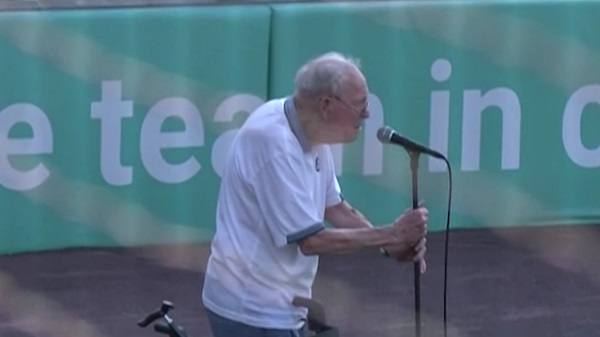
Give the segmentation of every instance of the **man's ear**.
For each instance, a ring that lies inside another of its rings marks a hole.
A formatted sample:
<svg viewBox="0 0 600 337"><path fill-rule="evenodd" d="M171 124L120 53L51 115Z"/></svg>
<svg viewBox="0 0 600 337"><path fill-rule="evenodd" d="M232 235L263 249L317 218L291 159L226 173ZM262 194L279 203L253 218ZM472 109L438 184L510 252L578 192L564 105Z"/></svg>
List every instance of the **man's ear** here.
<svg viewBox="0 0 600 337"><path fill-rule="evenodd" d="M318 100L318 108L320 117L324 120L329 120L331 116L330 115L330 110L332 102L331 98L328 96L320 96Z"/></svg>

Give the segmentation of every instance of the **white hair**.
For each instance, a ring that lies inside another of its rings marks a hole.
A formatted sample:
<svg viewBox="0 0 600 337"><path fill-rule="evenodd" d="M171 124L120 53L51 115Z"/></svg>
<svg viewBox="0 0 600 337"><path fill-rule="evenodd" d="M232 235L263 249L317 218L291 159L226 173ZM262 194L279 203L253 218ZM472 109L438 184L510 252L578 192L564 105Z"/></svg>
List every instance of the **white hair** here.
<svg viewBox="0 0 600 337"><path fill-rule="evenodd" d="M360 64L359 60L344 56L336 52L329 52L311 60L306 63L297 71L295 79L295 89L297 94L308 97L314 97L320 95L330 95L339 96L341 88L344 83L353 70L360 73Z"/></svg>

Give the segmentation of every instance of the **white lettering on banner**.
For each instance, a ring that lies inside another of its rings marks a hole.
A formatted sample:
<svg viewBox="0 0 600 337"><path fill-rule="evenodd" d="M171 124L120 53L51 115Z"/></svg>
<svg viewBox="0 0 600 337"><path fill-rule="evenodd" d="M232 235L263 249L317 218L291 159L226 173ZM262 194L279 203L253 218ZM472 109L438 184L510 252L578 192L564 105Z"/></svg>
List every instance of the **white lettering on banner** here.
<svg viewBox="0 0 600 337"><path fill-rule="evenodd" d="M32 189L40 185L49 177L50 173L44 164L40 162L32 168L26 171L22 171L14 168L9 161L9 156L14 155L30 155L49 154L53 152L53 138L51 124L44 112L36 106L28 103L17 103L9 106L0 111L0 184L9 189L23 191ZM11 128L19 123L25 123L29 125L33 132L32 138L26 139L9 139L9 133Z"/></svg>
<svg viewBox="0 0 600 337"><path fill-rule="evenodd" d="M571 160L581 167L592 168L600 166L600 146L593 149L589 149L584 146L581 140L581 120L584 108L590 104L600 104L600 85L594 84L584 86L575 91L566 103L563 116L562 137L563 144L567 154Z"/></svg>
<svg viewBox="0 0 600 337"><path fill-rule="evenodd" d="M121 161L121 118L133 117L133 101L121 101L121 81L103 81L101 89L101 98L100 102L92 102L91 107L91 117L95 119L100 119L100 167L101 173L106 182L113 185L127 185L132 183L132 178L133 170L131 166L122 166Z"/></svg>
<svg viewBox="0 0 600 337"><path fill-rule="evenodd" d="M462 171L476 171L480 169L481 119L482 112L491 107L499 107L502 114L502 133L501 166L502 170L518 169L520 164L520 139L521 109L519 99L515 92L508 88L493 88L482 95L481 90L464 90L463 97L461 167ZM450 90L433 90L430 96L430 113L429 146L448 157L448 150L450 113ZM431 77L437 82L442 83L448 80L452 73L452 65L447 59L436 59L431 66ZM428 156L429 163L428 167L430 172L443 172L447 169L445 164L442 160Z"/></svg>
<svg viewBox="0 0 600 337"><path fill-rule="evenodd" d="M265 102L260 98L250 94L239 94L226 98L217 108L214 115L214 122L228 122L232 121L235 115L242 112L250 113ZM211 154L211 162L215 173L221 177L228 153L232 142L239 129L238 127L227 131L220 135L214 142Z"/></svg>
<svg viewBox="0 0 600 337"><path fill-rule="evenodd" d="M481 116L483 111L488 108L494 106L498 107L502 112L502 134L501 167L504 170L519 168L520 155L520 135L521 113L519 98L511 89L505 88L494 88L482 95L480 90L465 90L463 100L462 148L461 167L463 171L474 171L479 170L480 160L481 128Z"/></svg>
<svg viewBox="0 0 600 337"><path fill-rule="evenodd" d="M153 105L144 119L141 129L140 144L140 152L142 161L148 173L156 180L167 183L180 183L191 179L202 167L193 155L180 164L171 164L164 160L161 150L168 148L180 148L199 147L204 144L204 127L200 113L194 104L185 98L177 97L169 97L162 100ZM175 117L180 119L184 122L185 130L181 131L161 132L161 126L168 117Z"/></svg>
<svg viewBox="0 0 600 337"><path fill-rule="evenodd" d="M159 181L169 183L180 183L190 179L202 168L195 156L178 165L167 163L162 156L161 149L200 146L204 145L204 128L200 113L193 103L183 98L172 97L163 99L152 107L143 121L141 133L140 148L142 161L149 174ZM103 81L102 86L101 101L91 103L91 118L99 119L101 124L101 173L106 182L113 185L127 185L132 183L133 167L121 165L121 119L133 116L133 102L121 100L121 81ZM231 122L237 113L250 113L263 104L264 100L256 96L244 93L228 97L221 102L214 113L214 122ZM382 173L383 157L383 146L375 137L365 137L363 152L363 175L378 175ZM221 176L227 155L232 141L239 129L235 128L222 133L214 142L211 153L211 164L216 174ZM364 129L366 134L373 135L383 123L384 115L382 103L376 95L370 93L368 97L370 113L370 118L365 121ZM187 127L184 132L161 133L160 129L167 117L180 117ZM342 174L343 145L337 144L332 148L337 173Z"/></svg>
<svg viewBox="0 0 600 337"><path fill-rule="evenodd" d="M180 183L190 179L201 170L201 163L193 155L180 164L168 164L162 156L161 149L169 148L200 147L204 145L204 127L201 115L192 102L181 97L169 97L158 102L151 108L142 125L140 144L142 163L150 175L157 180L166 183ZM502 132L502 169L517 169L519 165L521 111L518 97L512 90L505 88L494 88L482 94L480 90L465 90L463 100L462 157L462 170L469 171L480 170L481 115L488 107L499 107L503 115ZM133 167L121 165L121 119L133 116L133 102L121 100L121 81L107 81L102 83L101 101L92 103L92 117L101 120L101 172L107 182L114 185L132 184ZM383 168L383 146L375 137L371 137L384 122L384 112L381 100L374 93L369 93L370 118L365 121L362 168L362 175L381 175ZM429 142L431 147L447 155L449 138L450 94L448 90L431 91L430 110ZM251 113L265 101L254 95L243 93L225 98L215 111L213 119L216 123L231 122L238 113ZM218 176L222 175L225 161L232 141L239 129L235 128L225 131L212 144L211 159L212 168ZM452 73L452 64L447 59L436 59L431 67L431 78L440 83L448 80ZM179 132L161 132L161 127L168 117L177 117L183 120L186 130ZM343 174L343 144L335 144L332 149L337 176ZM429 171L442 173L446 168L444 162L429 157Z"/></svg>
<svg viewBox="0 0 600 337"><path fill-rule="evenodd" d="M161 152L166 149L204 147L205 133L202 115L192 101L182 97L168 97L159 101L151 107L141 124L139 149L143 166L155 180L166 183L183 183L201 171L202 166L198 157L192 154L179 163L168 163ZM483 92L479 89L464 90L462 100L461 171L480 171L482 114L486 111L499 109L502 117L501 170L517 170L520 165L521 109L519 98L514 91L506 87L496 87ZM50 173L41 161L32 169L18 170L9 161L9 155L20 155L52 153L53 149L52 131L49 120L41 109L31 104L19 103L8 106L0 112L0 185L15 190L25 190L37 187L47 179ZM134 116L134 103L130 100L123 100L121 80L102 81L99 101L91 102L91 118L99 120L100 128L100 173L109 185L119 186L130 185L133 180L133 166L122 163L122 120ZM589 104L600 104L600 83L580 87L569 99L564 110L562 130L563 145L570 159L578 165L584 167L600 167L600 146L588 149L582 144L580 123L584 108ZM373 93L369 93L370 118L364 124L364 143L362 147L362 174L366 176L381 175L383 170L383 145L374 136L378 128L384 124L384 109L380 98ZM429 146L448 156L450 135L451 91L438 89L430 92ZM264 103L263 99L251 94L242 93L227 97L217 106L213 116L213 123L231 123L239 113L249 114ZM213 170L218 176L222 175L227 155L232 141L239 129L237 127L226 130L215 139L210 153L210 159ZM431 64L430 76L437 83L449 82L453 74L453 67L449 60L440 57ZM9 139L8 133L14 125L20 122L26 123L34 130L31 139ZM343 175L344 144L337 144L332 147L337 175ZM173 132L162 132L161 128L168 118L179 118L185 125L184 130ZM428 156L429 172L442 172L447 169L443 161Z"/></svg>
<svg viewBox="0 0 600 337"><path fill-rule="evenodd" d="M153 105L144 119L141 129L140 144L140 151L142 162L149 174L159 181L169 183L178 183L186 181L195 175L202 168L194 156L181 163L177 164L171 164L165 161L160 150L167 148L183 148L200 146L204 145L204 130L201 115L193 103L184 98L171 97L162 100ZM121 165L121 119L133 117L133 101L123 101L121 97L121 81L103 81L102 85L100 102L92 102L91 107L91 117L100 120L101 128L100 136L101 140L100 157L101 173L106 182L112 185L122 186L131 184L133 176L133 167ZM170 117L180 118L184 122L185 130L176 132L160 132L163 121Z"/></svg>
<svg viewBox="0 0 600 337"><path fill-rule="evenodd" d="M383 145L376 137L377 130L384 124L384 114L382 102L376 95L369 93L368 97L370 117L365 121L364 130L366 137L364 138L363 161L363 175L378 175L382 174L383 166Z"/></svg>
<svg viewBox="0 0 600 337"><path fill-rule="evenodd" d="M447 156L448 150L449 128L450 98L450 92L446 90L431 91L430 104L430 124L429 147ZM451 63L445 59L438 59L432 64L431 71L431 75L434 80L441 83L444 82L450 78L452 71ZM447 166L443 160L429 156L428 161L428 167L430 172L444 172Z"/></svg>

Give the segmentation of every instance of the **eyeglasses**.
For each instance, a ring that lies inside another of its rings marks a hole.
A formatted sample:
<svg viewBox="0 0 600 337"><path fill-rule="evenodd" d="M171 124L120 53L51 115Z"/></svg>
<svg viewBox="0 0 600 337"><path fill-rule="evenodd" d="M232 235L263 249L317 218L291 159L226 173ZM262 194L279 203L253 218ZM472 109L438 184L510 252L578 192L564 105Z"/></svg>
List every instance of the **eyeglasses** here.
<svg viewBox="0 0 600 337"><path fill-rule="evenodd" d="M350 109L357 115L364 118L368 117L369 114L368 103L365 104L365 109L361 110L350 104L341 98L337 96L330 96L340 102Z"/></svg>

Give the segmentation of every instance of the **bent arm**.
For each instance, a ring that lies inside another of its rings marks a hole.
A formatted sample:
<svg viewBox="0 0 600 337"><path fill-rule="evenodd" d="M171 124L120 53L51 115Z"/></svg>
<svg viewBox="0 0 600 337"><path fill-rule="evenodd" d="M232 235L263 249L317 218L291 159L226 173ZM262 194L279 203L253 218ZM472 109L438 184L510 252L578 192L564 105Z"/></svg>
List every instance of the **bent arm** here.
<svg viewBox="0 0 600 337"><path fill-rule="evenodd" d="M336 228L356 229L361 228L372 228L374 227L368 219L345 200L340 203L327 208L325 212L325 220ZM386 248L390 249L396 254L405 254L410 251L409 247L389 247L388 244L383 244L379 246L376 245L384 255L389 256L390 254ZM311 247L313 251L330 252L343 252L344 248L334 247ZM330 245L327 241L328 237L324 237L324 240L319 240L322 238L315 239L312 244L317 246L322 245ZM339 243L337 244L343 247L345 243Z"/></svg>
<svg viewBox="0 0 600 337"><path fill-rule="evenodd" d="M392 243L391 227L387 227L377 228L370 227L366 228L342 228L324 229L297 242L303 254L308 255L348 253L364 249L384 246Z"/></svg>

